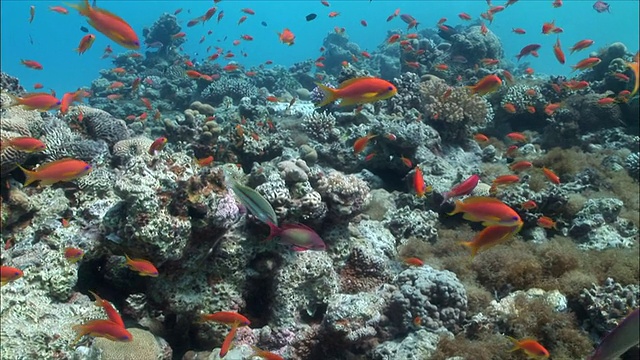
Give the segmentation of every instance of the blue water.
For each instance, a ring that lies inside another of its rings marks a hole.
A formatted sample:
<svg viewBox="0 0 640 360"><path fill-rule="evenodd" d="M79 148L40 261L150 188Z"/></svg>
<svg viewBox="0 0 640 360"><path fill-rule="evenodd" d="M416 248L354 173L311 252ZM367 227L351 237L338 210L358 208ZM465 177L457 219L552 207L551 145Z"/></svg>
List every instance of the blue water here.
<svg viewBox="0 0 640 360"><path fill-rule="evenodd" d="M97 0L97 5L119 15L132 25L142 42L142 28L151 26L162 13L172 13L178 8L184 8L178 16L189 39L184 46L185 54L205 56L208 45L219 46L238 54L242 51L249 53L246 58L236 56L235 60L248 67L271 60L276 64L288 65L320 56L319 50L325 37L335 26L344 27L351 40L370 52L386 39L387 30L400 29L406 32L406 24L398 17L388 23L385 19L399 7L403 13L411 14L421 23L420 27L433 27L442 16L448 18L447 24L453 26L466 22L459 19L457 14L464 11L476 18L487 9L486 1L344 1L332 0L327 8L318 1L222 1L216 6L226 14L220 23L215 22L217 15L204 25L187 28L186 21L204 14L214 1L109 1ZM66 5L57 1L4 1L0 2L2 20L1 25L1 70L17 77L28 90L38 82L60 94L88 84L99 75L99 70L113 67L110 59L100 59L106 46L110 43L115 53L127 51L86 24L86 19L70 8L68 16L49 11L49 6ZM597 13L592 7L594 1L566 0L561 8L552 8L552 0L536 1L521 0L495 16L494 23L488 26L502 41L506 56L512 60L522 47L531 43L542 44L539 58L528 57L531 66L539 73L567 75L571 66L588 55L586 51L569 55L568 48L578 41L587 38L596 41L590 50L595 50L613 42L623 42L634 54L638 49L639 35L639 6L637 1L610 1L611 13ZM557 35L541 35L542 23L554 20L565 32L559 35L568 60L565 65L560 65L553 56L552 47ZM82 26L86 27L98 37L91 49L80 57L74 50L85 33L78 30ZM295 46L287 46L280 43L277 34L287 26L296 36ZM29 69L20 64L20 59L38 60L45 68L41 71ZM238 26L238 19L245 14L239 10L245 7L251 7L257 13ZM254 41L235 46L230 43L244 33L254 37ZM37 6L33 24L28 22L30 5ZM513 27L525 28L528 34L518 35L510 32ZM214 33L202 44L197 43L210 28ZM305 15L315 13L319 16L309 23L305 19ZM334 18L327 17L332 10L341 14ZM363 19L369 23L366 28L359 23ZM267 28L261 25L262 20L268 23Z"/></svg>

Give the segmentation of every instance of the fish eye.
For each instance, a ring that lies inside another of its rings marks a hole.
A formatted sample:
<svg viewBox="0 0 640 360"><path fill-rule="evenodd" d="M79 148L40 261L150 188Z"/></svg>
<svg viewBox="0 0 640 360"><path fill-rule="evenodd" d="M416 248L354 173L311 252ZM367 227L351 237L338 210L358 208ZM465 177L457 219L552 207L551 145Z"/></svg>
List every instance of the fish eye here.
<svg viewBox="0 0 640 360"><path fill-rule="evenodd" d="M388 88L388 91L392 91L393 89L392 85L391 87L390 85Z"/></svg>

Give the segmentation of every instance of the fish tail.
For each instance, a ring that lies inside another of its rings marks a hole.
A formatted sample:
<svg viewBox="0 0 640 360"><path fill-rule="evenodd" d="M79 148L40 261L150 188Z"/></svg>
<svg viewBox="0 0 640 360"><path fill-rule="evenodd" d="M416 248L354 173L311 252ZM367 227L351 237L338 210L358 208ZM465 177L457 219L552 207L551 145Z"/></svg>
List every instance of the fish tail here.
<svg viewBox="0 0 640 360"><path fill-rule="evenodd" d="M269 221L267 224L270 228L270 232L268 237L264 240L267 241L279 236L282 232L282 230L276 225Z"/></svg>
<svg viewBox="0 0 640 360"><path fill-rule="evenodd" d="M469 248L471 249L471 257L472 261L473 259L477 254L479 250L480 249L476 246L474 244L472 241L460 241L459 244Z"/></svg>
<svg viewBox="0 0 640 360"><path fill-rule="evenodd" d="M8 104L3 106L3 108L6 108L18 105L20 105L20 99L16 96L4 90L3 89L2 94L8 96L10 100L10 103Z"/></svg>
<svg viewBox="0 0 640 360"><path fill-rule="evenodd" d="M26 187L39 179L36 171L26 170L28 169L23 168L20 164L16 164L23 172L26 178L25 183L22 185Z"/></svg>
<svg viewBox="0 0 640 360"><path fill-rule="evenodd" d="M90 12L91 8L91 5L90 5L88 0L83 0L83 3L77 4L66 3L66 5L75 9L78 10L81 15L86 15Z"/></svg>
<svg viewBox="0 0 640 360"><path fill-rule="evenodd" d="M77 325L72 326L72 330L77 332L78 334L74 340L72 344L77 344L85 334L86 334L84 325L81 324L77 324Z"/></svg>
<svg viewBox="0 0 640 360"><path fill-rule="evenodd" d="M337 90L324 85L319 83L316 83L316 84L323 94L323 98L321 102L315 105L318 107L321 107L329 104L333 102L338 99L337 94Z"/></svg>
<svg viewBox="0 0 640 360"><path fill-rule="evenodd" d="M456 200L455 205L455 207L453 211L446 214L450 215L454 215L458 213L462 212L463 206L463 205L462 201L458 200Z"/></svg>
<svg viewBox="0 0 640 360"><path fill-rule="evenodd" d="M510 336L504 335L513 343L514 347L508 351L511 352L516 351L520 349L520 345L518 340Z"/></svg>

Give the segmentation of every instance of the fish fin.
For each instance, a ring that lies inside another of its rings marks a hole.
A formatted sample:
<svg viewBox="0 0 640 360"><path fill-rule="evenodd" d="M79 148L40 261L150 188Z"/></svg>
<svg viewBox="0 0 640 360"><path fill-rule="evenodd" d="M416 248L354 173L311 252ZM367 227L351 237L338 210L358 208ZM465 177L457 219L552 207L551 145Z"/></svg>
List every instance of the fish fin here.
<svg viewBox="0 0 640 360"><path fill-rule="evenodd" d="M477 254L479 250L479 247L475 246L473 242L474 241L461 241L457 243L471 249L471 256L470 254L472 261Z"/></svg>
<svg viewBox="0 0 640 360"><path fill-rule="evenodd" d="M371 79L374 77L370 77L364 76L366 77L358 77L346 80L340 83L338 88L342 88L352 84L358 81L365 79Z"/></svg>
<svg viewBox="0 0 640 360"><path fill-rule="evenodd" d="M316 83L316 84L323 94L323 98L321 102L317 104L316 103L316 107L321 107L329 104L333 102L338 99L337 94L337 90L335 89L330 88L320 83Z"/></svg>
<svg viewBox="0 0 640 360"><path fill-rule="evenodd" d="M363 98L368 99L374 98L378 96L380 94L376 92L368 92L370 93L365 93L361 95Z"/></svg>
<svg viewBox="0 0 640 360"><path fill-rule="evenodd" d="M448 213L447 214L451 216L461 212L462 211L463 203L462 201L458 200L455 201L455 206L454 210Z"/></svg>
<svg viewBox="0 0 640 360"><path fill-rule="evenodd" d="M27 186L38 180L39 180L37 176L37 172L35 171L28 170L24 168L19 164L16 164L23 172L26 178L25 182L22 186Z"/></svg>
<svg viewBox="0 0 640 360"><path fill-rule="evenodd" d="M506 335L505 335L507 338L508 339L513 343L514 347L508 351L511 352L516 351L520 349L519 340L516 339L510 336Z"/></svg>
<svg viewBox="0 0 640 360"><path fill-rule="evenodd" d="M362 99L354 99L342 98L339 104L340 107L343 107L355 105L360 103L363 101L359 101Z"/></svg>
<svg viewBox="0 0 640 360"><path fill-rule="evenodd" d="M486 221L477 217L470 213L464 213L463 215L463 219L468 220L473 222L477 222L484 221L483 223L484 226L489 226L486 224L492 225L493 223L494 222Z"/></svg>
<svg viewBox="0 0 640 360"><path fill-rule="evenodd" d="M68 6L77 10L78 10L81 15L86 15L90 11L91 7L88 0L84 0L84 3L77 4L65 3Z"/></svg>
<svg viewBox="0 0 640 360"><path fill-rule="evenodd" d="M485 203L499 203L504 204L502 201L494 197L476 196L472 196L474 197L469 197L464 200L465 205L466 204Z"/></svg>

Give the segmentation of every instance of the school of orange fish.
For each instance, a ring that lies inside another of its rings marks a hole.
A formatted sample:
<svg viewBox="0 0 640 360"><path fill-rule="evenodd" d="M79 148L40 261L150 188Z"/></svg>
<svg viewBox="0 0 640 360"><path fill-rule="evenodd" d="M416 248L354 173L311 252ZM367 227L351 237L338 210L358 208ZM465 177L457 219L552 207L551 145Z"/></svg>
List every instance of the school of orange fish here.
<svg viewBox="0 0 640 360"><path fill-rule="evenodd" d="M472 259L477 253L508 241L522 228L523 222L516 211L493 196L471 196L455 202L455 208L448 215L463 213L466 220L482 223L485 227L472 240L460 243L470 249ZM372 77L349 79L334 89L318 83L324 98L317 106L321 107L337 101L341 107L356 106L392 98L399 91L388 80ZM138 50L141 44L135 31L124 19L106 10L91 5L85 0L79 4L67 4L87 20L96 31L127 49ZM63 159L41 165L32 171L18 165L26 177L24 187L38 181L41 186L71 181L90 172L93 166L83 161L74 159ZM132 341L132 335L126 329L118 312L110 303L91 291L97 306L103 307L108 319L101 319L74 326L78 334L76 342L86 335L105 338L115 341ZM44 111L57 110L64 115L74 103L81 103L90 93L81 89L63 95L61 99L50 93L30 93L20 97L9 94L12 106L21 106L26 109ZM225 324L231 327L220 352L221 358L227 353L240 326L250 326L250 321L239 313L222 311L212 314L203 314L200 318L201 323L211 321ZM481 96L497 91L505 82L509 86L518 80L505 69L501 74L488 75L468 87L469 93ZM496 177L491 184L490 194L495 195L498 188L521 182L519 173L533 170L533 164L527 160L511 163L510 169L513 173ZM597 104L604 106L630 101L638 91L638 55L627 64L635 76L630 90L625 90L616 95L599 99ZM278 226L274 216L263 206L249 210L266 212L261 219L272 228L270 237L287 236L287 231L309 235L312 230L301 225ZM521 349L531 358L549 358L550 354L543 345L532 339L516 339L508 337L514 343L514 350ZM451 199L470 195L479 183L481 177L473 175L443 194L443 204ZM45 144L36 138L19 137L2 142L1 147L11 147L27 152L39 152L45 150ZM425 182L420 166L414 165L410 159L402 156L401 160L406 167L413 169L413 186L417 197L427 196L432 190ZM152 263L144 259L132 259L125 255L125 265L142 276L158 277L158 271ZM509 0L505 5L493 5L488 0L488 10L480 14L483 35L496 16L515 4L518 0ZM352 152L357 156L368 148L369 143L379 137L395 140L395 134L369 134L355 140ZM514 157L521 145L528 142L527 135L513 131L505 136L512 144L507 150L507 156ZM391 35L385 42L390 46L397 43L406 51L414 51L407 40L419 38L417 33ZM207 22L218 12L217 21L223 20L224 12L217 9L218 0L205 14L192 19L187 23L188 27ZM20 269L2 265L2 286L18 279L24 274ZM191 68L194 64L187 61L186 77L214 82L219 75L201 73ZM96 38L95 34L88 34L81 38L76 51L81 55L90 50ZM598 57L588 57L571 66L572 70L587 70L601 62ZM388 17L387 22L400 15L410 31L420 23L410 15L402 14L398 8ZM277 33L279 41L286 46L295 46L295 35L288 27ZM82 249L70 247L64 249L65 258L74 263L82 260L84 253ZM539 44L528 44L516 56L517 60L527 56L538 56ZM556 60L564 65L566 60L559 35L552 49ZM552 21L542 23L542 34L560 34L564 31ZM158 137L147 151L153 156L167 144L167 137ZM560 185L560 179L552 170L545 167L539 169L552 185ZM586 81L570 80L561 84L572 91L590 86ZM594 44L594 40L584 39L574 44L570 49L572 53L586 49ZM219 49L208 57L208 61L233 58L233 53ZM548 229L556 228L555 220L542 215L537 221L538 226ZM283 359L279 355L254 347L254 355L267 359ZM20 60L23 65L35 70L43 70L43 66L36 60ZM561 102L545 105L544 112L549 116L563 106ZM408 257L402 260L411 267L424 265L423 259ZM242 66L237 63L229 63L221 68L226 72L242 71ZM243 8L238 25L256 13L251 8ZM538 206L532 199L520 204L522 212L534 209ZM479 132L472 137L482 146L491 140ZM443 32L451 31L444 17L435 25ZM48 10L67 15L70 10L62 6L51 6ZM213 156L195 160L202 167L214 162ZM511 114L518 111L513 103L505 103L502 108ZM490 67L498 63L498 59L482 59L482 66ZM598 1L594 7L597 11L608 11L608 4ZM470 21L474 19L472 15L462 12L458 16L461 20ZM236 189L238 194L244 193L256 200L250 189ZM615 73L621 81L630 82L631 78L623 73ZM437 64L435 70L448 71L448 64ZM405 62L410 69L423 66L417 62ZM562 0L553 0L552 5L555 9L563 6ZM35 6L30 6L30 23L35 19ZM315 61L316 68L320 69L324 66L322 57ZM253 36L246 34L241 36L242 41L253 41ZM172 35L174 39L188 36L183 31ZM148 99L140 99L151 112L152 107ZM526 34L526 29L513 28L515 34ZM109 87L116 88L126 85L120 82L113 82ZM323 249L324 245L319 237L313 243ZM114 51L108 46L104 52L106 58ZM125 73L127 69L113 68L113 73ZM131 86L134 90L141 83L138 77ZM376 153L365 155L363 161L370 161ZM338 17L340 12L330 11L328 17ZM146 112L136 118L142 121L148 117ZM369 58L370 54L364 50L359 56ZM536 112L535 107L527 106L527 112ZM254 70L244 72L248 76L256 75ZM337 33L343 33L346 29L335 27ZM272 96L266 100L276 102L280 100ZM307 21L313 20L316 14L309 14ZM561 86L553 84L556 91L561 92ZM368 26L367 20L361 20L361 26ZM44 85L37 83L33 88L41 89ZM322 5L329 7L328 1L321 1ZM178 9L173 14L178 15L183 9ZM533 69L527 69L527 74L533 74ZM244 131L239 124L236 131ZM137 52L130 56L143 56Z"/></svg>

